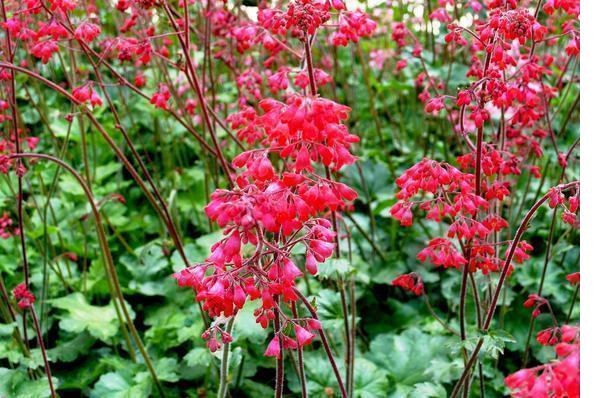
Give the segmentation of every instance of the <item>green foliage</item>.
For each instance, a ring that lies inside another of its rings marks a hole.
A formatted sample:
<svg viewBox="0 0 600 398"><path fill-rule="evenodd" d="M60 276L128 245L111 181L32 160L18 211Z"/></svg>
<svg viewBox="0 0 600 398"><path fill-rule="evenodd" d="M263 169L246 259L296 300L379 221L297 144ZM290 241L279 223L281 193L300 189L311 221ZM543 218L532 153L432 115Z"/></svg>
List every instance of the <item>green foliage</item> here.
<svg viewBox="0 0 600 398"><path fill-rule="evenodd" d="M80 293L73 293L69 295L61 298L51 300L52 306L59 309L65 310L66 314L62 317L59 323L60 328L65 331L75 333L89 332L92 336L107 342L118 333L118 316L114 306L110 304L103 306L96 306L88 304L84 295Z"/></svg>

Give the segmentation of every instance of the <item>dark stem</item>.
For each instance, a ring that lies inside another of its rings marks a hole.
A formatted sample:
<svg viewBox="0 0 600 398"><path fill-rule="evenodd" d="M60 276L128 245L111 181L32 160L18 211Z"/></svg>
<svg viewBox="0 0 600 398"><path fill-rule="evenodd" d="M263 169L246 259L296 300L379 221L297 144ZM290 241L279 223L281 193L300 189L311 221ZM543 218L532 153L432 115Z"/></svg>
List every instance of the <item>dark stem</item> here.
<svg viewBox="0 0 600 398"><path fill-rule="evenodd" d="M306 32L304 38L305 55L308 74L309 78L311 95L316 96L318 91L317 90L317 86L315 81L313 65L312 54L310 41L310 37Z"/></svg>
<svg viewBox="0 0 600 398"><path fill-rule="evenodd" d="M428 296L425 292L423 295L425 304L428 310L434 319L444 327L447 331L456 336L460 336L459 332L454 329L444 321L436 314L429 301Z"/></svg>
<svg viewBox="0 0 600 398"><path fill-rule="evenodd" d="M34 324L38 342L43 359L44 363L45 372L47 377L51 395L53 398L57 397L55 392L50 368L46 353L46 351L41 332L36 312L33 306L31 306L30 310L32 318Z"/></svg>

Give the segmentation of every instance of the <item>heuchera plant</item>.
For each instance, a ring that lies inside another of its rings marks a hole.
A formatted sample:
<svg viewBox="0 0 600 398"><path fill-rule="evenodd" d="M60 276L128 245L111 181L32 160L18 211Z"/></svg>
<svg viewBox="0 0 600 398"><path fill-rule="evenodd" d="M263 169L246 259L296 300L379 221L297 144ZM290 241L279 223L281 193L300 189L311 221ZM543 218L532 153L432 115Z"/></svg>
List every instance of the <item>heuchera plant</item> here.
<svg viewBox="0 0 600 398"><path fill-rule="evenodd" d="M35 152L40 139L21 127L16 75L22 74L47 87L72 105L64 114L70 129L74 120L84 117L108 144L158 216L186 267L173 275L179 286L193 288L207 327L201 334L211 352L222 350L218 398L227 397L230 344L236 339L233 329L237 314L251 301L257 301L254 320L271 334L262 352L276 362L275 397L284 396L284 356L297 356L302 397L308 396L302 349L318 338L334 374L341 397L352 396L352 369L344 381L315 306L299 289L300 278L317 274L324 261L340 256L340 241L350 237L341 233L344 213L349 214L359 194L339 179L344 169L358 161L352 151L361 138L349 130L350 107L319 95L319 89L334 85L332 60L325 50L320 60L313 58L313 48L332 49L355 45L360 39L378 35L391 41L393 48L371 48L365 62L360 47L355 47L367 82L368 68L382 73L391 60L398 76L413 62L420 70L413 82L424 111L432 118L443 118L462 151L460 157L443 159L423 158L396 178L397 192L390 214L406 228L419 218L440 224L439 231L415 257L438 271L460 273L458 330L436 315L429 301L426 279L416 270L398 276L389 283L422 298L434 318L461 341L462 372L449 397L468 397L475 375L481 386L486 375L479 355L491 330L501 295L512 274L528 264L535 246L523 236L540 208L548 204L553 214L548 236L545 275L556 221L578 228L580 181L566 179L579 139L560 151L565 128L555 130L553 101L566 95L565 75L579 54L579 0L428 0L423 10L433 36L434 26L447 32L438 44L432 36L432 49L442 46L449 55L466 52L468 84L451 93L448 82L429 70L430 59L411 23L421 19L396 21L388 12L379 19L362 10L349 10L344 0L293 0L285 3L260 1L254 19L222 2L191 0L117 0L109 5L116 26L106 26L95 1L55 0L1 0L2 51L0 57L0 122L8 131L0 141L0 172L16 174L16 217L5 211L0 218L0 238L18 238L23 265L23 281L11 290L23 322L22 334L25 341L29 316L33 323L52 397L56 395L30 281L23 207L23 177L27 172L24 160L53 162L71 175L83 189L97 230L109 291L130 356L141 355L160 395L164 396L157 373L137 331L122 292L102 224L101 206L109 200L125 203L124 197L113 195L96 201L88 174L84 177L58 157ZM126 89L172 118L214 163L215 187L204 210L209 220L221 229L222 236L200 265L188 259L168 205L120 116L111 89ZM544 275L523 305L532 310L522 369L506 375L505 385L515 397L577 397L579 393L579 327L556 317L544 292ZM529 210L522 207L528 192L518 192L518 177L526 173L539 180L546 177L538 161L548 150L562 172L549 191L540 193ZM213 88L222 82L197 61L202 50L205 64L219 60L231 75L237 98L234 104L219 104ZM556 359L529 369L527 358L538 315L549 313L553 326L536 332L536 343L554 348ZM59 79L44 77L53 63L72 63ZM469 291L475 302L476 325L467 325L466 304ZM573 272L563 284L579 287L579 272ZM368 92L373 123L380 129L372 94ZM555 57L546 49L560 45L565 57ZM191 14L196 13L206 21L201 32ZM147 73L155 60L161 61L155 77ZM471 12L472 22L460 17L459 10ZM108 132L103 123L107 116L113 128ZM63 257L76 261L75 253L62 253ZM155 22L160 19L167 27L164 33ZM224 150L237 153L230 162Z"/></svg>

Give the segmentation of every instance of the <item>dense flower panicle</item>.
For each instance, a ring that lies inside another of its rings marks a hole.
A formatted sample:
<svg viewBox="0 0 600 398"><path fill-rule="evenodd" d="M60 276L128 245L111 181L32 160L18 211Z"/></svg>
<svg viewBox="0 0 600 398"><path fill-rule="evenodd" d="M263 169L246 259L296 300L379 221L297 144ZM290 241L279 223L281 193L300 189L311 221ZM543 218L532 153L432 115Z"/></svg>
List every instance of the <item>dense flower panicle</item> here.
<svg viewBox="0 0 600 398"><path fill-rule="evenodd" d="M89 43L96 39L100 35L101 31L100 27L98 25L88 22L84 22L79 25L76 29L74 33L75 38L84 42Z"/></svg>
<svg viewBox="0 0 600 398"><path fill-rule="evenodd" d="M506 10L502 10L498 9L490 11L489 28L493 31L504 36L508 40L518 39L521 44L524 44L531 32L536 22L533 16L527 9L521 8L520 9Z"/></svg>
<svg viewBox="0 0 600 398"><path fill-rule="evenodd" d="M369 18L367 14L359 10L352 12L341 12L339 18L339 27L337 31L331 34L330 41L334 46L345 46L350 42L357 43L360 37L368 37L372 35L375 30L377 25L373 20Z"/></svg>
<svg viewBox="0 0 600 398"><path fill-rule="evenodd" d="M357 160L351 153L351 145L359 141L359 136L350 133L344 123L351 109L322 97L291 92L291 83L306 90L311 82L308 67L296 72L286 66L276 65L271 57L267 62L275 67L274 71L268 71L265 78L251 66L237 75L236 82L241 94L238 111L230 114L227 120L240 139L257 148L240 153L231 163L235 171L233 188L215 190L205 210L208 217L223 229L223 238L214 245L204 263L182 270L174 275L180 286L193 288L202 307L211 317L232 316L251 300L258 300L261 306L253 312L257 322L265 329L278 318L283 323L265 350L265 356L281 357L281 349L295 349L311 342L320 324L313 319L289 319L281 309L279 301L292 302L298 299L296 281L306 272L314 275L318 273L318 265L333 255L336 237L331 222L320 215L333 215L337 210L350 209L358 194L346 185L317 173L324 167L335 172ZM346 11L343 2L325 3L301 0L291 3L286 12L276 9L260 8L258 15L258 27L250 24L231 29L238 52L244 53L259 41L273 55L282 50L281 41L271 36L288 33L303 40L330 19L329 10L332 6L340 12L340 27L351 40L371 33L375 25L363 13ZM224 342L220 329L212 327L204 333L210 350L217 350ZM332 78L320 68L313 68L313 78L317 87L330 83ZM263 82L274 93L283 93L283 101L263 97ZM303 246L304 258L303 266L292 253L298 245ZM295 339L284 332L287 324L293 325ZM229 34L225 29L218 34L226 38ZM280 166L275 167L275 159L281 159Z"/></svg>
<svg viewBox="0 0 600 398"><path fill-rule="evenodd" d="M49 39L45 41L41 41L33 45L30 50L32 55L42 60L43 65L44 64L48 63L53 54L58 52L59 50L58 46L54 40Z"/></svg>
<svg viewBox="0 0 600 398"><path fill-rule="evenodd" d="M233 127L238 129L238 136L252 143L259 140L272 151L277 151L282 158L290 158L294 163L295 172L306 170L312 171L314 163L322 164L335 170L339 170L344 166L353 164L356 159L350 152L351 145L359 141L359 137L348 132L347 127L342 122L347 119L350 109L333 101L322 98L314 98L294 94L284 103L270 99L264 99L260 103L263 114L259 115L251 108L244 108L240 112L229 117Z"/></svg>
<svg viewBox="0 0 600 398"><path fill-rule="evenodd" d="M329 12L330 6L329 2L324 2L317 0L295 0L290 3L286 12L276 9L260 9L258 15L258 21L261 26L275 34L284 34L289 30L296 36L304 40L304 34L313 35L319 27L329 20L331 16Z"/></svg>
<svg viewBox="0 0 600 398"><path fill-rule="evenodd" d="M402 200L408 200L422 191L433 194L437 194L441 192L468 194L473 193L473 175L462 172L456 168L446 163L442 163L428 159L424 159L407 170L399 177L396 180L396 184L400 189L396 196Z"/></svg>

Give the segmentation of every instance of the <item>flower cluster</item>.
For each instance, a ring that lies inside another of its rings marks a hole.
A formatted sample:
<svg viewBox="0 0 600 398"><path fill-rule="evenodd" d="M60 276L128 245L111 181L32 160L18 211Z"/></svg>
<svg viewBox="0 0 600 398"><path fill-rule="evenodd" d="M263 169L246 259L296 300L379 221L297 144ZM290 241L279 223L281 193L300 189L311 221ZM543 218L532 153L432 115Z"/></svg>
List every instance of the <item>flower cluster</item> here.
<svg viewBox="0 0 600 398"><path fill-rule="evenodd" d="M311 64L298 72L273 60L268 63L275 71L268 70L266 80L251 67L238 75L237 84L243 94L238 100L239 110L230 114L227 120L240 140L256 147L241 153L232 160L232 187L214 190L205 211L210 220L223 229L223 238L211 247L211 253L202 264L184 269L174 275L179 285L193 288L204 311L217 320L203 335L210 349L215 350L233 338L221 328L223 319L232 317L251 300L259 301L260 305L253 315L264 329L273 323L275 334L265 351L266 356L280 357L281 350L298 348L310 343L321 326L317 320L286 313L284 303L295 303L301 295L296 286L298 279L306 273L318 274L318 265L333 255L339 238L336 234L337 211L350 209L358 194L348 186L336 180L332 174L355 162L356 158L351 152L351 146L359 141L359 136L350 133L345 123L351 108L319 96L314 90L332 81L327 73ZM275 37L289 33L310 49L306 42L330 17L330 7L341 10L339 14L340 31L352 40L370 33L374 28L365 14L346 11L343 3L296 0L286 10L260 8L258 15L258 26L248 24L232 32L242 53L254 43L261 43L276 53L286 41ZM283 100L263 96L262 85L264 81L272 94L282 93ZM292 84L311 93L291 92L290 76L296 74ZM258 31L263 31L261 40L255 37Z"/></svg>
<svg viewBox="0 0 600 398"><path fill-rule="evenodd" d="M13 295L14 295L18 305L22 309L27 309L31 307L35 303L36 299L33 293L27 289L25 283L19 283L13 290Z"/></svg>
<svg viewBox="0 0 600 398"><path fill-rule="evenodd" d="M498 214L491 211L491 201L503 199L508 193L505 184L493 183L483 186L482 195L475 195L474 176L448 164L428 159L424 159L404 172L396 181L399 191L396 196L399 200L391 209L391 214L404 226L412 225L413 207L425 211L427 219L439 222L448 221L449 225L446 236L433 239L416 257L423 262L428 260L436 266L461 269L467 263L471 271L480 270L485 274L499 271L501 262L493 245L486 239L508 227L507 221ZM484 169L488 175L508 173L515 171L507 166L503 166L503 162L493 162L489 156ZM534 248L522 240L517 247L516 262L521 263L528 258L526 253ZM459 159L459 163L465 165L470 163L470 154Z"/></svg>
<svg viewBox="0 0 600 398"><path fill-rule="evenodd" d="M420 275L413 272L414 273L400 275L392 281L392 286L398 286L402 288L407 291L411 292L418 296L422 295L424 291L424 285Z"/></svg>
<svg viewBox="0 0 600 398"><path fill-rule="evenodd" d="M578 397L580 382L580 356L579 327L565 325L560 328L555 328L538 333L538 340L541 344L554 346L557 359L549 363L532 368L522 369L506 377L505 382L508 388L512 390L512 396L524 398L563 397Z"/></svg>

